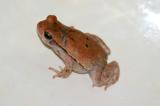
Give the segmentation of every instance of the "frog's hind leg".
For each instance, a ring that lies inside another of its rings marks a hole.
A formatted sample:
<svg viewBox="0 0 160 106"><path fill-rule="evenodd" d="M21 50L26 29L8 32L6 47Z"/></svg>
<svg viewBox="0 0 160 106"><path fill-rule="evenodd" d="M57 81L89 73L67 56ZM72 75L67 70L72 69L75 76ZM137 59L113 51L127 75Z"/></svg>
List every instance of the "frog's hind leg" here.
<svg viewBox="0 0 160 106"><path fill-rule="evenodd" d="M104 90L105 88L105 90L110 86L117 82L119 78L120 71L118 63L115 61L110 62L112 63L107 64L102 72L101 79L101 84L105 86Z"/></svg>
<svg viewBox="0 0 160 106"><path fill-rule="evenodd" d="M120 72L119 70L119 66L117 62L115 61L110 62L112 63L106 64L106 65L103 69L99 67L94 67L94 69L92 72L91 70L89 74L91 78L93 83L93 87L96 86L96 87L100 87L104 86L106 88L104 88L105 90L110 86L116 82L118 81Z"/></svg>
<svg viewBox="0 0 160 106"><path fill-rule="evenodd" d="M57 74L53 75L53 78L59 77L60 78L68 78L69 76L72 72L72 70L66 68L66 67L62 69L60 66L61 70L62 71L59 71L53 68L54 67L49 67L48 69L56 73Z"/></svg>

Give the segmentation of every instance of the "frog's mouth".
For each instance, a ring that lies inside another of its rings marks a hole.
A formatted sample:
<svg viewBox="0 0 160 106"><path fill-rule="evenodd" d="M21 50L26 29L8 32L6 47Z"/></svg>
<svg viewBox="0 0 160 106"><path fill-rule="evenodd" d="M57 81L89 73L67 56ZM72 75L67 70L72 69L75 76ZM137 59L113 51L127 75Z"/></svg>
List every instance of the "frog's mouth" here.
<svg viewBox="0 0 160 106"><path fill-rule="evenodd" d="M40 40L42 41L42 43L48 48L50 49L54 47L53 46L57 45L55 41L53 40L47 40L44 38Z"/></svg>
<svg viewBox="0 0 160 106"><path fill-rule="evenodd" d="M60 46L53 40L49 40L51 41L48 41L49 46L52 48L56 45Z"/></svg>
<svg viewBox="0 0 160 106"><path fill-rule="evenodd" d="M54 41L52 40L46 40L43 36L42 38L41 34L38 33L38 30L37 33L37 34L40 40L43 44L45 46L50 49L51 47L52 49L51 44L54 44Z"/></svg>

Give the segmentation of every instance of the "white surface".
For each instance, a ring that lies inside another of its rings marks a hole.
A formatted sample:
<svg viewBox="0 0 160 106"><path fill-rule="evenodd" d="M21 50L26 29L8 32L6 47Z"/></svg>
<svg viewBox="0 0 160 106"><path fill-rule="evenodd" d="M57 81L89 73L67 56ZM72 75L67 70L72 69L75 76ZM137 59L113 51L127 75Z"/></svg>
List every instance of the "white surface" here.
<svg viewBox="0 0 160 106"><path fill-rule="evenodd" d="M160 30L160 0L5 0L1 0L0 7L0 51L0 106L160 106ZM109 58L109 61L116 60L119 62L121 71L120 80L113 86L109 88L106 92L101 88L91 88L91 81L87 75L72 74L67 80L59 79L53 80L52 77L53 73L47 70L48 66L58 68L58 66L63 66L63 63L49 50L41 43L36 33L36 26L37 22L46 18L48 14L53 14L57 15L58 19L65 24L74 26L82 31L96 34L104 40L111 49L112 53Z"/></svg>

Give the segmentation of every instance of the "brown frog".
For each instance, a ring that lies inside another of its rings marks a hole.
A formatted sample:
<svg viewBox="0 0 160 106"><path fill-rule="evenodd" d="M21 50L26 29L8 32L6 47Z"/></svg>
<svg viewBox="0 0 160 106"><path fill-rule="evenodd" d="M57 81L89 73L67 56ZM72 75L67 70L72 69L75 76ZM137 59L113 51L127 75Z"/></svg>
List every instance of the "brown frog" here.
<svg viewBox="0 0 160 106"><path fill-rule="evenodd" d="M105 89L111 85L118 81L120 72L118 63L115 61L110 62L112 63L107 63L107 59L109 54L110 54L110 50L107 46L100 38L95 35L88 33L81 32L80 30L76 29L73 27L69 27L65 25L58 21L56 16L54 15L49 15L45 20L41 21L37 24L37 32L40 38L44 45L51 49L64 63L65 67L59 71L51 67L49 69L57 73L53 77L53 78L57 77L66 78L73 72L80 74L89 74L90 77L93 83L93 86L95 86L99 87L104 86Z"/></svg>

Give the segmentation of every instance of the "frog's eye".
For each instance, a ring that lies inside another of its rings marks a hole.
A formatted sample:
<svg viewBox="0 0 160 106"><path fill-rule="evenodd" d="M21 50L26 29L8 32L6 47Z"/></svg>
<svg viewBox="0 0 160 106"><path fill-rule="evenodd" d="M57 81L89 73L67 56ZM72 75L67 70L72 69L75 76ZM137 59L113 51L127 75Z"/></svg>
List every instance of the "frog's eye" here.
<svg viewBox="0 0 160 106"><path fill-rule="evenodd" d="M52 38L52 37L49 33L45 31L44 34L44 35L47 40L51 40Z"/></svg>

